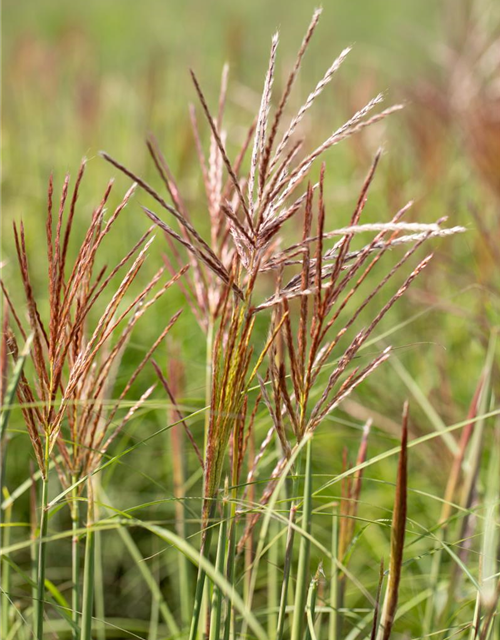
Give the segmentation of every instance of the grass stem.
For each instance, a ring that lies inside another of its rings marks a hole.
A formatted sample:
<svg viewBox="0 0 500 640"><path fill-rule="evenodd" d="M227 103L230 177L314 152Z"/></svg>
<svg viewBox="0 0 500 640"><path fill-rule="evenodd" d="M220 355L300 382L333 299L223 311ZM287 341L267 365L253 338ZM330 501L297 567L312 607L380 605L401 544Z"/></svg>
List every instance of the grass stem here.
<svg viewBox="0 0 500 640"><path fill-rule="evenodd" d="M214 585L212 597L210 628L209 640L220 640L221 625L222 619L222 606L223 602L221 589L216 585ZM216 570L223 575L226 547L227 528L228 514L228 496L226 495L224 501L223 513L219 528L219 536L217 548L216 565Z"/></svg>
<svg viewBox="0 0 500 640"><path fill-rule="evenodd" d="M80 527L80 511L78 499L78 489L74 488L72 492L71 512L72 528L73 533L72 542L72 620L74 624L73 633L73 640L79 640L79 623L80 601L80 559L79 540L77 532ZM73 483L76 483L76 478L73 478Z"/></svg>
<svg viewBox="0 0 500 640"><path fill-rule="evenodd" d="M47 433L45 440L45 477L42 477L42 491L38 549L37 568L37 592L35 604L35 636L36 640L43 640L44 616L45 588L46 554L46 540L48 524L48 479L49 457L49 438Z"/></svg>
<svg viewBox="0 0 500 640"><path fill-rule="evenodd" d="M310 539L303 534L300 540L296 587L293 622L292 627L291 640L301 640L302 638L304 623L304 615L307 593L310 550ZM302 528L306 534L310 534L311 527L312 505L312 473L311 469L312 461L312 438L310 438L306 445L306 462L304 488Z"/></svg>
<svg viewBox="0 0 500 640"><path fill-rule="evenodd" d="M294 528L296 512L298 505L293 497L289 513L289 520L284 561L281 594L278 614L277 631L276 636L277 640L282 640L284 632L284 628L287 608L289 580L292 560L295 528ZM297 495L298 475L295 475L292 482L292 496Z"/></svg>
<svg viewBox="0 0 500 640"><path fill-rule="evenodd" d="M330 581L330 610L329 625L328 640L338 640L339 622L339 574L337 562L338 542L338 527L339 523L338 514L338 508L334 507L333 511L331 544L332 562Z"/></svg>
<svg viewBox="0 0 500 640"><path fill-rule="evenodd" d="M105 603L104 580L103 563L102 540L102 534L98 529L95 533L95 551L94 586L95 594L94 598L95 602L95 614L97 619L96 624L96 636L97 640L106 640L105 615Z"/></svg>
<svg viewBox="0 0 500 640"><path fill-rule="evenodd" d="M271 546L269 553L268 580L267 583L267 596L269 609L268 622L268 635L271 640L276 637L278 617L277 618L278 604L278 597L277 599L278 587L279 543L277 542ZM270 535L271 539L275 538L279 532L278 523L272 522L270 528Z"/></svg>
<svg viewBox="0 0 500 640"><path fill-rule="evenodd" d="M10 612L10 599L11 587L10 583L11 575L11 569L7 556L2 556L0 568L1 582L1 609L0 634L1 638L6 638L10 630L10 622L9 618ZM3 539L3 543L7 548L10 544L12 505L5 510L5 516L3 524L5 525L5 531ZM3 494L4 498L8 498L9 494L4 486Z"/></svg>
<svg viewBox="0 0 500 640"><path fill-rule="evenodd" d="M307 620L307 626L305 636L305 640L317 640L317 636L315 630L315 611L319 581L319 576L321 572L321 564L316 573L313 577L310 584L307 596L306 614Z"/></svg>
<svg viewBox="0 0 500 640"><path fill-rule="evenodd" d="M203 598L206 574L200 563L196 584L193 610L191 618L191 623L189 636L189 640L196 640L202 607ZM209 555L213 529L211 523L212 515L214 512L214 502L210 510L210 514L208 519L207 526L202 532L202 538L200 552L200 557L208 559Z"/></svg>
<svg viewBox="0 0 500 640"><path fill-rule="evenodd" d="M93 509L93 499L92 492L90 489L88 497L89 502L88 509L87 531L85 549L83 585L82 610L81 640L92 640L92 624L93 610L94 588L95 550L95 540Z"/></svg>

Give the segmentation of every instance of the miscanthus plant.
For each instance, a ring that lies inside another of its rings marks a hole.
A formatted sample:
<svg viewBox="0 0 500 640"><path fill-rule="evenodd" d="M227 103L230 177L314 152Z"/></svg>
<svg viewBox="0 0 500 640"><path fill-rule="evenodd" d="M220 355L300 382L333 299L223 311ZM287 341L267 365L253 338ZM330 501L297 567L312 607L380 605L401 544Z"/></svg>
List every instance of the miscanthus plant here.
<svg viewBox="0 0 500 640"><path fill-rule="evenodd" d="M93 637L257 638L330 639L367 637L389 639L397 614L408 514L408 452L409 410L402 397L401 445L387 455L399 453L391 531L391 554L374 593L348 568L359 534L357 522L371 423L365 424L354 466L340 449L343 472L315 490L313 473L315 434L332 427L329 418L348 395L392 356L389 346L361 358L381 321L430 262L432 254L417 258L416 253L434 238L458 233L463 228L443 228L444 218L430 224L404 221L412 202L377 222L364 223L363 215L382 154L377 152L348 218L340 221L328 207L328 168L320 160L325 151L402 108L398 105L380 111L381 94L372 99L314 150L299 136L301 123L350 51L346 48L327 70L294 117L287 116L289 98L321 13L316 10L281 95L273 96L279 36L273 36L260 106L236 157L230 158L224 120L229 70L224 69L218 106L212 111L196 74L191 72L199 107L190 111L205 193L209 234L203 235L156 139L150 137L146 143L164 190L163 194L126 166L103 151L102 156L134 182L121 204L111 215L105 212L111 184L92 216L74 260L69 261L69 246L85 164L80 167L71 198L67 177L55 216L52 180L48 186L47 243L49 316L43 317L31 280L23 225L13 230L26 304L20 313L3 287L9 318L5 321L2 362L3 381L8 375L7 352L14 363L11 374L38 466L31 484L42 483L37 522L31 541L2 546L4 560L25 547L33 548L32 605L10 616L9 581L2 581L3 638L71 636L88 640ZM147 440L113 455L112 447L157 386L168 406L168 426L157 433L170 430L176 525L171 528L114 510L98 480L100 472ZM95 547L96 535L108 528L120 535L151 594L150 620L145 633L121 621L119 629L107 619L102 577L106 562ZM155 311L155 303L175 281L206 339L205 408L189 415L179 400L190 363L182 361L173 341L167 344L168 367L152 357L180 316L175 310L167 320ZM96 269L102 243L138 187L151 195L157 207L142 209L153 225L112 269ZM49 516L67 504L73 527L52 537L72 539L71 605L45 576ZM484 548L489 554L487 589L479 588L470 637L492 638L499 581L491 558L496 538L493 496L484 523ZM132 526L174 547L179 555L176 597L161 588L128 529ZM460 614L460 595L452 590L445 605L436 605L442 549L447 549L463 572L466 564L447 546L445 534L438 533L439 550L427 599L429 632L438 632ZM158 336L119 393L114 390L122 356L135 327L146 313ZM475 486L475 474L461 478L473 428L456 449L453 480L447 491L442 523L450 519L459 484L470 481L469 496ZM164 261L150 281L135 290L156 227L166 240ZM467 424L483 420L489 408L492 347ZM188 511L190 475L203 475L198 548ZM313 518L328 513L331 524L328 547L313 533ZM336 482L341 488L339 499L315 505L317 497ZM365 605L351 613L348 586L357 589ZM157 384L139 391L147 363L155 373ZM56 473L62 488L50 501L48 494L49 474ZM195 432L190 421L202 412L205 432ZM196 468L188 468L185 445L192 447ZM207 153L203 143L205 128L211 137ZM30 367L24 374L21 368L29 351ZM191 579L190 562L197 566L197 580ZM470 513L470 498L461 508Z"/></svg>
<svg viewBox="0 0 500 640"><path fill-rule="evenodd" d="M33 617L35 638L43 638L44 616L46 543L48 517L48 482L51 464L55 468L69 506L73 525L72 578L72 621L76 636L78 627L82 626L84 637L90 637L90 631L85 631L91 620L91 575L84 576L85 597L83 618L81 622L79 529L81 525L80 502L82 493L87 492L88 520L92 520L92 484L90 478L101 463L110 445L153 391L152 386L132 402L125 415L116 420L118 412L138 376L180 314L176 313L163 329L116 399L112 399L117 369L136 324L180 275L165 280L165 268L161 267L139 294L127 295L146 258L152 229L143 235L132 249L112 268L103 267L96 271L95 264L99 247L132 196L135 184L105 221L105 206L112 188L110 181L99 205L94 209L89 226L73 262L68 265L68 249L77 207L79 190L85 169L85 160L81 165L70 199L69 194L69 175L65 179L56 216L53 215L53 181L49 180L46 232L48 275L49 318L43 318L32 286L23 224L14 226L14 239L26 301L28 328L18 315L4 286L5 307L12 315L14 327L25 342L30 338L33 372L29 379L22 371L17 379L17 395L31 442L42 485L40 502L35 579L36 583ZM4 329L5 355L9 350L15 361L19 359L18 339L7 323ZM92 554L92 534L88 533L85 544ZM119 273L122 281L117 285L114 279ZM91 569L91 563L86 562L86 571ZM96 319L93 312L100 308Z"/></svg>

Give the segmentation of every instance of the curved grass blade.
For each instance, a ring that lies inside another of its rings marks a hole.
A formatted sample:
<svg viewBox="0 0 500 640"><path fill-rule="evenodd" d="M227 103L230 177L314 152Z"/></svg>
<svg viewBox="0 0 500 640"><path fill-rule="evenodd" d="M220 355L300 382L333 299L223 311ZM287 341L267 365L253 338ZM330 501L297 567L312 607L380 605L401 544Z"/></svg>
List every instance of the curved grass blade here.
<svg viewBox="0 0 500 640"><path fill-rule="evenodd" d="M401 574L407 514L407 447L408 425L408 403L404 403L401 448L398 469L395 500L392 523L391 540L391 551L389 569L389 578L381 618L379 631L377 636L378 640L389 640L396 612Z"/></svg>
<svg viewBox="0 0 500 640"><path fill-rule="evenodd" d="M291 640L300 640L303 634L304 618L304 612L307 594L306 590L308 582L307 578L307 574L309 570L310 542L307 536L302 536L300 540L299 554L295 597L294 612ZM311 469L312 465L312 438L309 438L306 445L306 459L304 489L303 508L303 516L302 527L310 535L311 529L312 501L312 473Z"/></svg>
<svg viewBox="0 0 500 640"><path fill-rule="evenodd" d="M82 605L81 640L92 640L92 623L93 613L94 591L95 548L95 532L93 527L94 515L94 508L92 491L89 480L88 491L88 511L87 532L85 550L84 571Z"/></svg>

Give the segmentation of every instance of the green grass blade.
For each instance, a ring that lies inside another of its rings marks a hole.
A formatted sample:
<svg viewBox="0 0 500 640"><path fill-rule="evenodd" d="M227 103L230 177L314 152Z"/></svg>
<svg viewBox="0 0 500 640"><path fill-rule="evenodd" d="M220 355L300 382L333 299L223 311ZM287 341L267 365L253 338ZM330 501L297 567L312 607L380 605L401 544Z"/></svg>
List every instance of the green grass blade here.
<svg viewBox="0 0 500 640"><path fill-rule="evenodd" d="M142 526L173 546L186 555L193 563L198 565L213 583L216 584L238 611L255 636L259 640L268 640L265 632L250 609L245 604L235 589L233 585L229 584L225 577L219 573L208 559L191 545L174 533L157 525L143 524Z"/></svg>
<svg viewBox="0 0 500 640"><path fill-rule="evenodd" d="M49 515L48 508L48 463L49 455L48 451L49 443L49 438L46 436L45 443L46 474L42 481L42 490L41 511L39 533L37 564L37 588L35 606L35 636L36 640L43 640L44 616L45 588L46 548L47 543L46 541L48 526L48 519Z"/></svg>
<svg viewBox="0 0 500 640"><path fill-rule="evenodd" d="M9 384L7 388L1 409L0 416L0 498L2 502L10 498L9 494L4 491L5 461L6 459L7 435L7 428L18 385L20 380L26 359L29 354L31 344L34 336L30 334L15 364ZM10 571L3 561L1 565L3 595L0 601L0 628L2 631L2 637L7 637L8 625L8 617L10 608L10 604L7 595L10 591L9 581L10 579ZM3 528L0 526L0 547L4 544L3 535ZM9 528L5 534L6 546L10 544ZM6 508L6 521L8 521L11 514L11 508ZM2 509L0 509L0 525L2 524Z"/></svg>
<svg viewBox="0 0 500 640"><path fill-rule="evenodd" d="M152 595L159 603L160 612L168 628L173 636L179 636L180 630L170 609L165 601L155 578L144 559L131 534L123 525L118 528L118 533L141 574L144 581L150 590ZM101 486L99 490L104 501L109 504L109 499Z"/></svg>
<svg viewBox="0 0 500 640"><path fill-rule="evenodd" d="M97 640L106 640L106 632L104 623L105 617L105 605L104 582L103 556L102 547L102 535L100 531L96 531L94 535L95 537L95 549L94 588L95 612L97 620L96 623L97 627L96 632L96 636Z"/></svg>
<svg viewBox="0 0 500 640"><path fill-rule="evenodd" d="M78 535L74 534L72 538L72 619L75 626L73 636L74 640L78 640L80 635L79 631L80 599L80 543ZM78 492L75 488L72 501L70 506L71 510L72 529L74 533L80 528L80 507L78 499Z"/></svg>
<svg viewBox="0 0 500 640"><path fill-rule="evenodd" d="M1 558L0 570L1 580L1 605L0 628L0 638L6 638L9 632L10 622L9 618L11 605L9 593L11 593L11 569L8 556ZM6 546L9 546L11 529L10 526L12 511L12 506L6 510L4 522L5 526L5 532L3 541ZM6 489L3 494L8 495Z"/></svg>
<svg viewBox="0 0 500 640"><path fill-rule="evenodd" d="M437 433L439 433L450 452L455 456L458 452L458 446L456 440L447 432L445 424L424 393L418 384L409 373L398 358L393 356L389 361L428 418L429 422L433 427Z"/></svg>
<svg viewBox="0 0 500 640"><path fill-rule="evenodd" d="M305 640L317 640L317 636L315 630L315 612L318 588L319 584L319 578L322 570L320 565L317 570L310 583L307 598L306 613L307 623L307 627L305 636Z"/></svg>
<svg viewBox="0 0 500 640"><path fill-rule="evenodd" d="M300 540L298 566L297 571L293 621L291 637L292 640L301 640L303 632L305 608L307 593L310 551L310 541L308 537L302 536ZM305 456L306 454L304 489L302 527L309 535L311 531L312 497L312 438L310 438L306 445Z"/></svg>
<svg viewBox="0 0 500 640"><path fill-rule="evenodd" d="M278 480L267 505L260 529L258 542L254 560L252 567L252 577L249 589L247 606L250 608L257 579L259 562L265 551L265 544L271 518L275 511L275 507L289 474L293 468L295 461L311 436L306 435L295 450L285 466ZM284 624L284 620L286 604L286 590L283 586L288 583L288 578L290 563L287 567L287 558L291 560L291 553L285 555L285 562L282 593L278 618L278 624L277 639L281 637L280 630ZM287 547L293 545L294 530L293 526L289 526L288 533L289 540L291 538L291 545L287 543ZM293 521L295 512L294 504L292 505L289 518ZM241 635L245 634L245 627L243 626ZM283 592L284 594L284 604L283 601Z"/></svg>
<svg viewBox="0 0 500 640"><path fill-rule="evenodd" d="M329 623L328 640L337 640L340 620L339 607L339 596L340 592L339 573L337 561L338 541L338 528L339 524L338 513L338 508L336 505L333 510L331 542L331 551L332 557L330 581L330 597L329 601L331 612L330 610Z"/></svg>
<svg viewBox="0 0 500 640"><path fill-rule="evenodd" d="M85 548L84 571L83 582L82 605L81 640L92 640L92 626L94 597L94 582L95 578L94 574L95 564L95 533L93 527L93 505L91 502L93 498L89 494L89 513L87 525L87 532Z"/></svg>
<svg viewBox="0 0 500 640"><path fill-rule="evenodd" d="M396 614L402 568L403 554L406 528L407 514L408 459L407 450L408 426L408 403L405 403L402 428L401 449L399 460L391 532L391 548L389 568L389 577L380 622L380 626L377 638L381 640L389 640Z"/></svg>
<svg viewBox="0 0 500 640"><path fill-rule="evenodd" d="M196 640L200 618L203 607L205 582L206 574L204 561L209 562L210 549L213 531L213 527L209 525L202 533L202 540L199 554L200 558L198 565L198 572L196 584L192 616L189 636L189 640ZM210 514L207 521L210 523L215 504L213 502Z"/></svg>
<svg viewBox="0 0 500 640"><path fill-rule="evenodd" d="M278 574L279 552L279 539L271 547L269 551L269 558L267 582L267 598L269 610L267 631L269 639L272 640L276 637L278 617L277 619L278 603L278 587L279 581ZM272 522L270 528L270 537L275 538L278 533L278 523Z"/></svg>
<svg viewBox="0 0 500 640"><path fill-rule="evenodd" d="M223 602L221 589L216 585L214 585L212 597L210 629L209 640L220 640L220 636L222 619L222 606ZM215 568L222 575L224 571L227 530L227 523L229 514L227 494L223 502L223 516L219 526L219 535L217 547L216 563Z"/></svg>

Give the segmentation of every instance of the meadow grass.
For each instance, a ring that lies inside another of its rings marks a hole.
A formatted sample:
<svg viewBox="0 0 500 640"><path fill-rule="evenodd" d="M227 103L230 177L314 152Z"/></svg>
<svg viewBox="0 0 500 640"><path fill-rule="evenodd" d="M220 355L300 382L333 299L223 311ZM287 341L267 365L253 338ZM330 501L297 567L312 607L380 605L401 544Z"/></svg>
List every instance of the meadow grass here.
<svg viewBox="0 0 500 640"><path fill-rule="evenodd" d="M3 280L1 457L1 638L32 638L212 638L343 639L405 637L464 637L494 640L500 638L498 555L499 436L495 398L496 348L495 278L480 281L484 289L470 289L455 236L466 230L438 206L432 207L433 221L420 221L420 205L407 200L390 155L368 142L369 132L388 127L402 105L381 108L382 94L364 99L340 126L321 123L322 139L305 125L353 51L344 48L296 104L301 69L322 13L317 9L284 79L279 78L279 34L273 35L260 98L238 133L226 114L233 81L225 65L217 98L205 89L206 74L190 71L197 102L189 109L191 158L199 173L201 190L175 175L178 162L157 136L149 135L145 144L153 172L134 162L134 153L100 154L126 180L124 194L113 206L113 180L89 209L85 159L73 180L66 174L57 201L53 176L48 181L43 262L33 248L32 226L16 220L11 244L5 241L8 275ZM436 307L448 318L466 317L478 339L477 358L460 361L459 391L470 405L467 412L444 373L440 355L419 342L434 342L461 349L456 327L446 319L436 326ZM341 216L337 212L334 148L341 143L356 149L366 177L349 181ZM485 182L494 186L488 150L470 154ZM487 248L486 264L496 256L483 219L476 243ZM454 276L464 282L464 293L450 298L439 289ZM454 298L478 293L490 309L461 306ZM412 327L410 358L390 344ZM383 201L376 186L382 178L390 192ZM459 118L474 118L476 102ZM408 306L422 297L422 311Z"/></svg>

